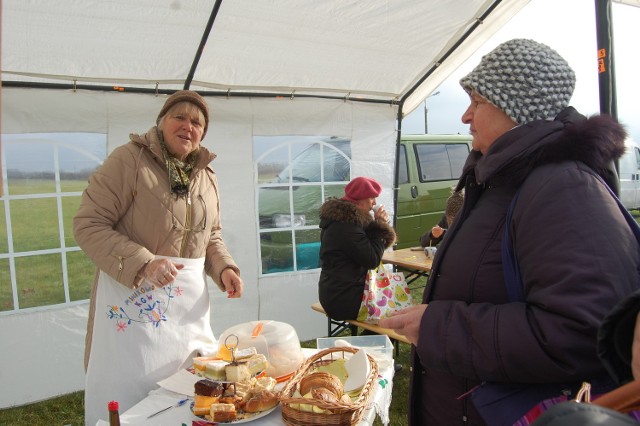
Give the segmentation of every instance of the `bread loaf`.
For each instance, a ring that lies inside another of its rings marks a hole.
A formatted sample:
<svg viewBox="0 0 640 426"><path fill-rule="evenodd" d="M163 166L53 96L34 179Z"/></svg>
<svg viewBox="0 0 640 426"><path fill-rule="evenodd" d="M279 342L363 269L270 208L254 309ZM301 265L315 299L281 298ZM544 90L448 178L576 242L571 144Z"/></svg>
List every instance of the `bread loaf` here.
<svg viewBox="0 0 640 426"><path fill-rule="evenodd" d="M330 402L337 403L340 399L332 390L322 387L321 387L311 389L311 395L313 399L321 400L326 402Z"/></svg>
<svg viewBox="0 0 640 426"><path fill-rule="evenodd" d="M305 395L315 388L325 388L334 394L338 400L341 398L344 392L342 383L338 377L330 373L324 372L314 372L303 377L300 381L300 388L299 390L301 395Z"/></svg>

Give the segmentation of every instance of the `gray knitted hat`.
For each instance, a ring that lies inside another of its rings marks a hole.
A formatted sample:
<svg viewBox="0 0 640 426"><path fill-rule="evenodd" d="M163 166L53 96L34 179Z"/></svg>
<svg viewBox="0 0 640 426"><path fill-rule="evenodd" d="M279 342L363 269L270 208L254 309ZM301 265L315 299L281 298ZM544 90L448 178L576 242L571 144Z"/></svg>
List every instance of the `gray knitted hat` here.
<svg viewBox="0 0 640 426"><path fill-rule="evenodd" d="M514 39L503 43L484 56L479 64L459 82L467 93L476 92L503 111L518 124L522 124L541 119L552 119L568 105L575 87L575 73L563 57L546 45L527 39Z"/></svg>

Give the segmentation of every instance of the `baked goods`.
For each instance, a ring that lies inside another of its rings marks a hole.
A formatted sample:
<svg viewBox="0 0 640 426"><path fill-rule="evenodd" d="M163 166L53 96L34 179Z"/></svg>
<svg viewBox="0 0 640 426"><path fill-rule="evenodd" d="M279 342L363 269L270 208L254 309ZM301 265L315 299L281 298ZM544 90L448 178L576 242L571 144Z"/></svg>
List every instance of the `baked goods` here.
<svg viewBox="0 0 640 426"><path fill-rule="evenodd" d="M253 377L247 380L238 382L219 382L208 379L203 379L196 382L194 386L195 401L193 407L194 414L215 422L226 422L237 419L241 419L253 416L255 413L271 409L279 403L278 393L274 391L276 383L275 379L268 377L257 378ZM232 411L229 406L234 407Z"/></svg>
<svg viewBox="0 0 640 426"><path fill-rule="evenodd" d="M274 378L266 376L262 377L252 379L253 385L253 389L254 393L259 393L265 391L273 391L277 382Z"/></svg>
<svg viewBox="0 0 640 426"><path fill-rule="evenodd" d="M212 361L218 359L217 357L192 357L193 365L196 374L199 375L203 376L206 367L206 363L210 361Z"/></svg>
<svg viewBox="0 0 640 426"><path fill-rule="evenodd" d="M342 383L338 377L328 372L313 372L303 377L300 381L300 387L299 391L301 395L305 395L315 388L325 388L334 394L338 400L341 398L344 392Z"/></svg>
<svg viewBox="0 0 640 426"><path fill-rule="evenodd" d="M208 378L215 380L219 380L224 381L226 380L226 369L225 369L228 364L226 361L220 360L211 360L205 363L205 368L203 372L203 375Z"/></svg>
<svg viewBox="0 0 640 426"><path fill-rule="evenodd" d="M248 381L251 377L250 371L246 362L239 362L225 365L225 369L226 377L227 381L236 382Z"/></svg>
<svg viewBox="0 0 640 426"><path fill-rule="evenodd" d="M195 415L204 415L209 413L211 405L218 402L220 398L224 393L227 385L207 379L202 379L194 384L194 402L193 411Z"/></svg>
<svg viewBox="0 0 640 426"><path fill-rule="evenodd" d="M266 370L268 366L268 362L264 354L256 354L246 359L246 363L250 373L252 376Z"/></svg>
<svg viewBox="0 0 640 426"><path fill-rule="evenodd" d="M234 362L216 357L193 357L194 374L218 381L240 382L246 381L264 371L269 367L268 360L264 354L258 354L255 347L250 347L239 350L236 350L236 361Z"/></svg>
<svg viewBox="0 0 640 426"><path fill-rule="evenodd" d="M278 404L278 398L276 393L271 391L263 391L250 398L244 403L242 407L245 412L249 413L253 413L263 411L270 409L274 407Z"/></svg>
<svg viewBox="0 0 640 426"><path fill-rule="evenodd" d="M234 404L222 403L215 403L210 406L210 416L212 421L217 422L229 422L235 420L237 417L237 413L236 408Z"/></svg>

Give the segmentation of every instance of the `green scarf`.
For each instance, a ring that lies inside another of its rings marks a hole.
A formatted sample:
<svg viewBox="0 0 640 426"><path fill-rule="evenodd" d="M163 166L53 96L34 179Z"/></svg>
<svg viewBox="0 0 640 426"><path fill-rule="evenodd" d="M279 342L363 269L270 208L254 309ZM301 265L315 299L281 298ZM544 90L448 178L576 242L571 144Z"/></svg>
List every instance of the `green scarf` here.
<svg viewBox="0 0 640 426"><path fill-rule="evenodd" d="M176 158L168 152L165 142L161 138L160 143L165 163L168 170L169 176L170 189L171 193L180 196L188 195L190 179L190 175L199 157L199 148L189 154L184 162Z"/></svg>

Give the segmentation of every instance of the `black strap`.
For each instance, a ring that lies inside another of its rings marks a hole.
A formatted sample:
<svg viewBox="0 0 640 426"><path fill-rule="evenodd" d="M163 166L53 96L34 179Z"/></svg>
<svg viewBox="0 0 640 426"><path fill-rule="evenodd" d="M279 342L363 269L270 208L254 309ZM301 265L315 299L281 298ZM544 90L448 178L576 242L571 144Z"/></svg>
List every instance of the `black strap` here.
<svg viewBox="0 0 640 426"><path fill-rule="evenodd" d="M502 254L503 274L508 295L511 302L525 302L524 289L518 263L517 258L514 252L512 241L509 233L513 212L518 198L520 194L521 186L515 193L507 211L501 247ZM639 243L640 243L640 226L633 217L622 204L620 200L602 178L595 173L592 173L607 189L617 204L620 210Z"/></svg>

